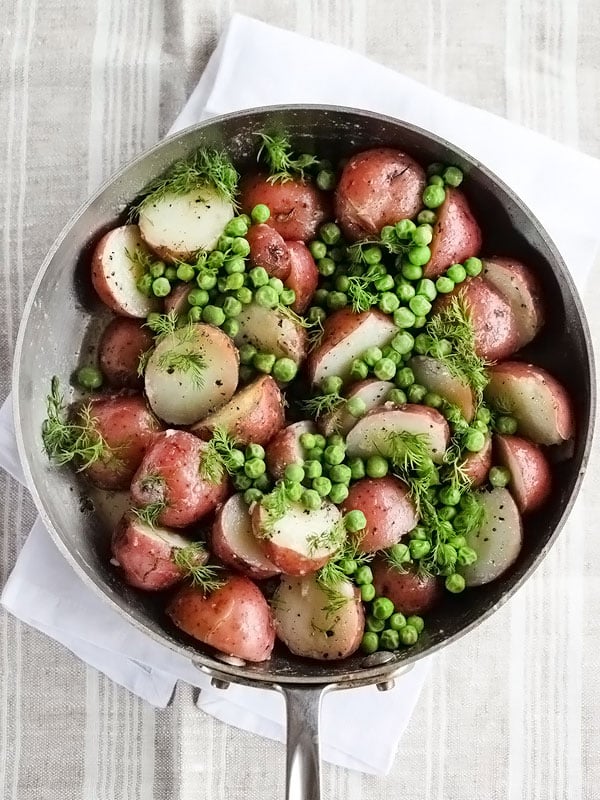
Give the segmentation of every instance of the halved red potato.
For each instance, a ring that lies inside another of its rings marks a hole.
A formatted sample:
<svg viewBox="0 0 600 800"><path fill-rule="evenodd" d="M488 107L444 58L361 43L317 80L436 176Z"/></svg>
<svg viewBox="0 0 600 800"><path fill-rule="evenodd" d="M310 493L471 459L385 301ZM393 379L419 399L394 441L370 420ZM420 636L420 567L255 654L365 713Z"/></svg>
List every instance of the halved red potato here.
<svg viewBox="0 0 600 800"><path fill-rule="evenodd" d="M299 503L291 503L282 517L274 521L270 520L267 510L259 502L254 505L251 515L254 534L260 542L267 557L283 573L289 575L305 575L319 570L342 545L345 537L341 514L338 508L328 501L324 501L319 509L310 510L305 508Z"/></svg>
<svg viewBox="0 0 600 800"><path fill-rule="evenodd" d="M140 356L155 345L151 331L135 319L123 317L117 317L111 321L104 331L99 344L99 360L101 369L111 387L139 389L143 384L143 379L138 373Z"/></svg>
<svg viewBox="0 0 600 800"><path fill-rule="evenodd" d="M145 389L151 408L162 419L169 423L179 425L189 425L205 417L208 413L221 407L231 399L237 386L239 354L230 337L218 328L204 324L190 324L179 328L160 339L148 361L145 372Z"/></svg>
<svg viewBox="0 0 600 800"><path fill-rule="evenodd" d="M378 479L365 478L357 481L350 487L348 496L341 507L344 514L356 509L362 511L366 518L366 527L353 536L357 543L359 552L369 553L387 548L399 542L401 538L417 525L418 517L414 503L410 496L408 488L404 482L392 476L388 476Z"/></svg>
<svg viewBox="0 0 600 800"><path fill-rule="evenodd" d="M284 182L270 182L268 176L259 174L245 176L240 183L240 203L243 212L250 214L256 204L266 204L270 210L270 216L266 224L274 229L286 240L307 242L314 239L320 225L330 216L329 201L328 196L310 183L297 179Z"/></svg>
<svg viewBox="0 0 600 800"><path fill-rule="evenodd" d="M318 286L319 274L317 267L311 253L303 242L289 241L288 246L290 258L290 272L285 282L288 288L294 290L296 297L295 302L291 305L292 310L299 314L303 314L310 305L313 295Z"/></svg>
<svg viewBox="0 0 600 800"><path fill-rule="evenodd" d="M266 449L266 461L269 471L276 480L283 479L285 468L290 464L302 464L304 460L304 450L300 443L300 438L303 433L316 433L316 427L312 421L304 420L287 426L278 432L268 445Z"/></svg>
<svg viewBox="0 0 600 800"><path fill-rule="evenodd" d="M357 397L365 403L366 409L365 413L383 404L390 391L394 388L394 384L388 381L370 380L364 380L351 385L346 395L347 400ZM338 432L345 436L356 423L357 418L352 416L346 409L344 405L339 408L319 418L319 427L326 437Z"/></svg>
<svg viewBox="0 0 600 800"><path fill-rule="evenodd" d="M253 662L261 662L269 659L274 645L275 635L271 611L262 593L250 579L240 575L232 575L226 578L223 585L207 595L199 588L187 586L179 590L168 606L166 611L173 623L187 634L225 654Z"/></svg>
<svg viewBox="0 0 600 800"><path fill-rule="evenodd" d="M473 324L475 339L475 352L482 358L491 361L507 358L517 350L519 339L517 322L510 304L486 281L480 277L468 278L450 293L438 298L434 306L434 313L439 313L451 304L455 296L461 297L467 306Z"/></svg>
<svg viewBox="0 0 600 800"><path fill-rule="evenodd" d="M306 330L303 326L276 310L265 308L255 303L244 306L240 315L236 318L240 326L239 334L235 337L235 342L238 347L246 343L252 344L260 351L271 353L278 358L289 357L297 363L301 363L306 355L308 344L308 339Z"/></svg>
<svg viewBox="0 0 600 800"><path fill-rule="evenodd" d="M224 564L254 579L263 579L271 577L280 573L280 569L269 561L253 533L250 511L241 494L235 494L229 498L217 513L212 529L211 540L211 550Z"/></svg>
<svg viewBox="0 0 600 800"><path fill-rule="evenodd" d="M422 205L422 194L426 184L425 172L419 163L402 151L390 148L376 148L353 155L344 167L335 192L335 206L336 216L346 237L353 241L378 235L384 225L393 225L400 220L415 217Z"/></svg>
<svg viewBox="0 0 600 800"><path fill-rule="evenodd" d="M533 340L544 324L545 312L545 304L541 286L533 270L515 259L495 257L484 261L483 277L501 294L511 307L515 318L518 337L517 348L520 349Z"/></svg>
<svg viewBox="0 0 600 800"><path fill-rule="evenodd" d="M179 583L185 576L184 571L174 562L174 552L190 547L194 542L169 529L158 527L154 528L140 520L134 513L130 512L122 517L113 533L111 545L112 563L120 568L127 583L136 588L148 591L155 591L167 589ZM208 559L208 552L202 548L198 548L194 560L199 565L205 564Z"/></svg>
<svg viewBox="0 0 600 800"><path fill-rule="evenodd" d="M107 447L101 458L85 469L85 474L95 486L105 489L127 489L147 450L162 426L148 408L143 397L136 395L132 396L114 395L92 399L89 405L90 411L91 426L95 432L101 436Z"/></svg>
<svg viewBox="0 0 600 800"><path fill-rule="evenodd" d="M425 386L428 390L437 394L458 407L468 423L472 420L475 410L475 397L472 389L467 381L453 374L443 362L432 357L419 355L412 358L408 365L413 370L417 383Z"/></svg>
<svg viewBox="0 0 600 800"><path fill-rule="evenodd" d="M182 283L173 287L169 295L164 298L164 313L168 314L173 311L180 317L187 313L191 307L188 301L189 293L195 288L195 284Z"/></svg>
<svg viewBox="0 0 600 800"><path fill-rule="evenodd" d="M490 381L484 393L491 404L512 415L518 420L518 432L538 444L548 445L559 444L572 438L575 432L575 417L570 398L565 388L552 375L542 368L531 364L513 361L506 361L490 368L489 375Z"/></svg>
<svg viewBox="0 0 600 800"><path fill-rule="evenodd" d="M161 526L179 528L191 525L215 509L227 496L228 484L227 473L216 483L202 477L200 469L203 455L208 445L193 434L178 430L168 430L155 436L153 443L146 452L131 484L132 503L141 508L156 504L159 510L156 520Z"/></svg>
<svg viewBox="0 0 600 800"><path fill-rule="evenodd" d="M365 458L379 454L389 458L392 454L390 442L395 434L406 433L426 436L432 459L439 464L448 445L450 433L447 421L437 410L422 405L410 404L399 407L387 402L383 406L376 408L360 419L347 435L346 444L348 456Z"/></svg>
<svg viewBox="0 0 600 800"><path fill-rule="evenodd" d="M213 250L224 228L234 215L234 206L212 186L207 185L184 193L168 192L155 200L149 199L140 209L138 222L141 235L150 249L162 259L169 262L186 261L192 258L199 250Z"/></svg>
<svg viewBox="0 0 600 800"><path fill-rule="evenodd" d="M348 657L358 649L364 632L364 613L358 589L348 580L341 581L334 589L341 602L332 603L332 595L324 590L313 576L303 577L283 577L272 601L273 616L277 637L296 655L312 659L333 661Z"/></svg>
<svg viewBox="0 0 600 800"><path fill-rule="evenodd" d="M124 225L110 231L101 238L94 251L91 264L91 275L94 288L102 301L114 312L123 316L137 318L145 318L151 311L159 310L160 302L156 297L148 297L137 288L137 282L144 273L143 265L133 257L138 249L148 256L148 251L140 235L140 231L137 225Z"/></svg>
<svg viewBox="0 0 600 800"><path fill-rule="evenodd" d="M476 488L485 482L492 464L492 439L491 435L487 435L485 439L485 443L483 447L479 452L468 452L462 463L462 470L471 483L471 487Z"/></svg>
<svg viewBox="0 0 600 800"><path fill-rule="evenodd" d="M432 609L441 599L443 592L439 579L434 576L408 568L403 572L391 565L383 558L376 558L371 565L373 573L373 582L378 596L388 597L393 603L396 611L406 615L416 614L421 615Z"/></svg>
<svg viewBox="0 0 600 800"><path fill-rule="evenodd" d="M548 498L552 487L552 473L547 459L540 447L528 440L518 436L508 435L495 435L494 442L497 462L509 470L511 479L508 487L515 500L520 512L524 513L536 510L544 504Z"/></svg>
<svg viewBox="0 0 600 800"><path fill-rule="evenodd" d="M250 247L249 262L252 267L263 267L269 275L285 281L290 273L290 254L286 243L282 236L272 227L266 224L258 224L250 227L246 235Z"/></svg>
<svg viewBox="0 0 600 800"><path fill-rule="evenodd" d="M482 244L482 232L462 191L446 187L446 199L442 205L437 211L437 218L434 228L431 246L431 258L424 268L425 277L434 278L438 276L454 263L461 263L468 258L479 255Z"/></svg>
<svg viewBox="0 0 600 800"><path fill-rule="evenodd" d="M520 552L522 544L522 523L518 509L509 491L503 488L495 488L490 491L482 491L478 494L485 508L485 521L480 528L466 536L468 546L475 550L478 556L477 560L472 564L460 569L467 586L479 586L493 581L507 570L516 560Z"/></svg>
<svg viewBox="0 0 600 800"><path fill-rule="evenodd" d="M374 346L384 348L399 331L389 317L376 309L356 314L349 308L343 308L328 316L324 324L324 333L320 345L310 353L307 364L309 378L314 385L318 385L325 377L338 376L345 380L349 379L352 362L361 356L367 348Z"/></svg>
<svg viewBox="0 0 600 800"><path fill-rule="evenodd" d="M274 379L267 374L257 378L235 394L227 404L192 427L192 431L204 439L209 439L214 429L218 427L223 428L238 444L245 445L251 443L265 445L283 427L285 420L282 394Z"/></svg>

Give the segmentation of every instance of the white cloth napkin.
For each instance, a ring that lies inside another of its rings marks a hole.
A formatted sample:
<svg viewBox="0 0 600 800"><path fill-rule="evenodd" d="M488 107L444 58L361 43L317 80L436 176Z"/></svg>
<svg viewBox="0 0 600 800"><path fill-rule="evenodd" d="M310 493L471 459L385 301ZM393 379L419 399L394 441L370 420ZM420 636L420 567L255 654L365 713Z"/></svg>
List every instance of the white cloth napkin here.
<svg viewBox="0 0 600 800"><path fill-rule="evenodd" d="M594 260L600 237L597 224L600 202L596 188L600 181L600 162L480 110L458 103L356 54L235 14L192 96L172 128L171 133L210 115L245 108L281 103L328 103L359 107L386 113L432 130L458 144L495 170L531 206L558 244L578 284L582 286ZM201 688L199 707L223 721L271 738L284 738L283 702L274 692L232 686L226 692L214 689L188 659L180 657L130 626L89 592L54 546L39 520L34 526L1 597L2 604L16 616L64 644L79 657L151 703L164 707L179 679ZM381 694L372 687L333 693L324 700L322 741L325 760L344 766L381 775L389 770L400 738L410 718L430 665L424 660L398 682L395 689ZM23 483L14 435L10 396L0 411L0 465ZM563 223L572 211L573 198L587 213L580 216L576 239ZM378 737L365 737L361 734L375 717L378 721ZM246 80L250 65L253 75L269 76L265 81Z"/></svg>

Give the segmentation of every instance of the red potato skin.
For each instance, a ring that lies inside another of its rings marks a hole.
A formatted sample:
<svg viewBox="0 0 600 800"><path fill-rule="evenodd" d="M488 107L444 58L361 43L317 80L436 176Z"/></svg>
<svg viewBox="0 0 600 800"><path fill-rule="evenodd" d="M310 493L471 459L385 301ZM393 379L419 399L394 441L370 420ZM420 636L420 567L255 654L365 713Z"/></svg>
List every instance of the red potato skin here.
<svg viewBox="0 0 600 800"><path fill-rule="evenodd" d="M304 557L296 551L289 548L279 546L267 539L262 539L261 543L264 554L279 569L281 573L292 576L303 576L314 573L323 566L331 559L331 554L318 559Z"/></svg>
<svg viewBox="0 0 600 800"><path fill-rule="evenodd" d="M143 377L138 375L139 358L144 352L153 347L154 341L150 330L134 319L123 317L117 317L111 321L103 333L99 345L99 360L101 369L111 387L136 389L143 387Z"/></svg>
<svg viewBox="0 0 600 800"><path fill-rule="evenodd" d="M494 361L507 358L517 350L519 339L516 320L513 312L507 301L481 277L472 277L467 279L450 293L438 299L434 307L434 313L438 313L449 305L457 294L466 301L473 324L475 336L475 351L480 357L490 361Z"/></svg>
<svg viewBox="0 0 600 800"><path fill-rule="evenodd" d="M274 436L266 449L266 462L269 471L276 480L282 479L286 466L290 464L300 464L304 460L302 447L299 441L299 436L305 432L316 433L316 427L312 422L304 421L286 426Z"/></svg>
<svg viewBox="0 0 600 800"><path fill-rule="evenodd" d="M533 512L543 506L550 494L552 486L552 473L548 462L541 448L532 442L522 437L511 435L495 435L494 440L494 445L497 461L511 472L511 480L508 486L521 513Z"/></svg>
<svg viewBox="0 0 600 800"><path fill-rule="evenodd" d="M165 501L166 506L157 519L160 525L176 528L181 528L192 524L215 509L227 497L228 483L226 475L221 482L216 484L202 478L199 473L199 467L203 452L208 445L192 434L184 431L176 430L168 430L156 436L153 443L146 453L133 479L131 486L131 496L134 504L140 508L158 501ZM163 485L147 485L149 476L160 476Z"/></svg>
<svg viewBox="0 0 600 800"><path fill-rule="evenodd" d="M415 508L405 484L396 478L388 476L380 479L361 479L352 485L342 507L343 513L347 513L353 510L361 510L365 515L367 523L363 531L359 531L355 536L360 552L368 553L387 548L399 542L404 535L417 525L418 519Z"/></svg>
<svg viewBox="0 0 600 800"><path fill-rule="evenodd" d="M327 195L308 182L298 180L270 183L267 176L262 174L244 176L240 183L240 202L243 213L250 214L256 204L266 204L270 210L271 215L265 224L279 233L284 240L301 241L306 242L314 239L319 227L331 214Z"/></svg>
<svg viewBox="0 0 600 800"><path fill-rule="evenodd" d="M296 298L291 307L293 311L302 315L310 305L313 296L318 286L319 274L316 264L309 250L303 242L295 242L291 241L287 243L290 259L290 272L285 282L287 287L295 291Z"/></svg>
<svg viewBox="0 0 600 800"><path fill-rule="evenodd" d="M177 627L196 639L228 655L254 662L261 662L269 659L275 642L275 631L269 606L261 592L251 580L243 576L231 575L222 586L205 597L201 589L189 586L180 589L167 608L167 613Z"/></svg>
<svg viewBox="0 0 600 800"><path fill-rule="evenodd" d="M393 602L396 611L407 615L416 614L421 615L432 609L440 600L443 594L443 590L437 578L430 575L419 575L410 570L403 573L388 564L382 559L375 559L372 565L373 577L373 582L378 596L388 597Z"/></svg>
<svg viewBox="0 0 600 800"><path fill-rule="evenodd" d="M454 263L461 263L468 258L479 255L482 244L482 232L471 210L465 195L460 190L446 187L446 199L438 211L431 246L431 257L424 269L424 276L430 278L436 278Z"/></svg>
<svg viewBox="0 0 600 800"><path fill-rule="evenodd" d="M466 476L469 480L472 488L478 487L485 482L490 469L492 465L492 436L487 436L484 446L480 451L468 453L463 461L462 468Z"/></svg>
<svg viewBox="0 0 600 800"><path fill-rule="evenodd" d="M272 227L266 224L258 224L250 227L246 235L247 240L250 246L249 261L252 267L263 267L270 276L286 281L290 273L290 254L284 238Z"/></svg>
<svg viewBox="0 0 600 800"><path fill-rule="evenodd" d="M239 557L235 550L229 543L224 518L227 511L225 509L227 502L218 509L211 531L211 552L227 566L255 580L263 580L279 574L279 570L274 564L272 569L264 568ZM257 542L261 549L263 543Z"/></svg>
<svg viewBox="0 0 600 800"><path fill-rule="evenodd" d="M519 342L521 347L527 344L544 326L546 315L546 304L542 287L537 276L531 268L515 259L495 256L484 260L484 276L497 265L514 274L515 278L525 285L530 294L531 302L528 309L533 315L534 321L534 336L529 336L526 341ZM486 278L493 286L494 284L490 278Z"/></svg>
<svg viewBox="0 0 600 800"><path fill-rule="evenodd" d="M169 295L164 300L164 313L167 314L173 311L179 315L187 313L191 307L188 301L188 297L191 291L197 287L193 284L182 283L174 287Z"/></svg>
<svg viewBox="0 0 600 800"><path fill-rule="evenodd" d="M421 207L421 197L426 184L425 172L417 162L405 153L391 148L376 148L353 155L344 167L335 192L335 214L346 237L354 241L378 234L385 225L392 225L402 219L415 217Z"/></svg>
<svg viewBox="0 0 600 800"><path fill-rule="evenodd" d="M148 408L142 396L113 395L94 399L90 402L94 428L104 439L113 454L105 459L100 459L85 469L85 475L97 487L109 490L127 489L146 452L161 428L161 424Z"/></svg>

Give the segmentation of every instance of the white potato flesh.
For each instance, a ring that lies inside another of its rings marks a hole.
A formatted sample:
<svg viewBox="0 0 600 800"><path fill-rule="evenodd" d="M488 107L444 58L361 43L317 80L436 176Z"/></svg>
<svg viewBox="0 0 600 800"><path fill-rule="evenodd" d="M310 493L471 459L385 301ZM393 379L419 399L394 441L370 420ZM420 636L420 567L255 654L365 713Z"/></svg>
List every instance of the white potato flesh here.
<svg viewBox="0 0 600 800"><path fill-rule="evenodd" d="M273 354L278 358L287 357L299 363L305 358L307 347L307 337L306 330L296 322L272 309L265 308L255 303L251 303L243 307L241 314L236 318L240 327L239 332L235 338L235 343L239 346L249 343L255 346L258 350Z"/></svg>
<svg viewBox="0 0 600 800"><path fill-rule="evenodd" d="M365 413L384 403L391 390L394 388L394 384L388 381L371 380L358 383L351 387L347 394L345 399L358 398L366 404ZM319 419L319 426L326 436L339 432L344 435L355 425L357 418L353 416L343 407L324 416Z"/></svg>
<svg viewBox="0 0 600 800"><path fill-rule="evenodd" d="M348 457L368 458L374 455L390 456L390 441L394 433L424 434L427 438L431 457L436 462L441 462L449 440L449 429L446 421L441 414L434 409L418 405L408 405L398 408L389 402L380 408L376 408L356 423L347 436L346 444Z"/></svg>
<svg viewBox="0 0 600 800"><path fill-rule="evenodd" d="M168 261L187 260L199 250L213 250L226 224L234 217L234 209L231 203L220 195L214 187L205 186L184 194L168 193L156 200L145 203L139 212L139 227L143 238L151 249L161 258Z"/></svg>
<svg viewBox="0 0 600 800"><path fill-rule="evenodd" d="M343 581L336 585L335 592L340 595L340 603L336 603L337 608L332 607L331 596L322 589L313 576L283 578L272 600L273 617L277 636L295 655L321 660L336 660L344 658L355 652L360 644L364 630L364 614L357 590L350 581Z"/></svg>
<svg viewBox="0 0 600 800"><path fill-rule="evenodd" d="M472 420L475 409L475 398L472 390L467 381L454 375L444 363L434 358L426 356L417 356L409 360L408 366L413 370L417 383L426 387L429 391L437 394L459 408L468 423Z"/></svg>
<svg viewBox="0 0 600 800"><path fill-rule="evenodd" d="M267 578L279 574L280 570L268 560L253 533L250 513L248 507L243 498L242 494L236 494L229 498L218 512L213 526L211 539L213 553L226 564L237 569L251 577L257 579Z"/></svg>
<svg viewBox="0 0 600 800"><path fill-rule="evenodd" d="M477 586L489 583L499 577L516 561L522 546L522 523L518 509L509 491L503 488L495 488L490 491L479 492L479 496L485 508L485 520L480 529L466 536L468 546L474 549L478 556L477 561L461 570L467 586Z"/></svg>
<svg viewBox="0 0 600 800"><path fill-rule="evenodd" d="M506 299L513 310L517 326L519 339L518 344L519 349L534 339L544 324L544 306L541 289L535 275L530 269L519 263L508 259L492 259L484 262L483 277Z"/></svg>
<svg viewBox="0 0 600 800"><path fill-rule="evenodd" d="M149 404L156 415L170 424L188 425L198 421L230 400L237 386L239 356L229 337L219 329L210 325L194 324L177 329L159 342L148 361L145 372L145 388Z"/></svg>

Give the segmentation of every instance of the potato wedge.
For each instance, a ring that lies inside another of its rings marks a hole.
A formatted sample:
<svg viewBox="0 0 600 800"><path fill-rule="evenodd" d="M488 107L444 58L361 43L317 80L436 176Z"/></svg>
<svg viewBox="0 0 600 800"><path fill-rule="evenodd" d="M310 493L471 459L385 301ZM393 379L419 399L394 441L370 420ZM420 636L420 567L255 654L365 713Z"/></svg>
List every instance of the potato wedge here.
<svg viewBox="0 0 600 800"><path fill-rule="evenodd" d="M426 356L415 356L410 360L408 365L413 370L417 382L458 407L468 423L472 420L475 410L475 397L473 391L468 382L453 374L450 370L442 361Z"/></svg>
<svg viewBox="0 0 600 800"><path fill-rule="evenodd" d="M169 588L182 581L185 576L181 568L177 566L173 558L175 551L190 547L192 541L167 528L153 527L141 521L135 514L130 512L123 516L114 531L111 544L112 563L119 567L126 582L133 587L147 591L157 591ZM196 563L200 565L205 564L208 559L208 551L199 548Z"/></svg>
<svg viewBox="0 0 600 800"><path fill-rule="evenodd" d="M462 470L470 482L472 488L476 488L485 482L492 464L492 436L487 434L484 446L479 452L469 452L465 457L462 464Z"/></svg>
<svg viewBox="0 0 600 800"><path fill-rule="evenodd" d="M212 529L211 540L211 550L223 563L239 572L257 580L271 577L280 573L280 569L268 560L253 533L250 513L247 505L244 501L242 494L235 494L229 498L217 513Z"/></svg>
<svg viewBox="0 0 600 800"><path fill-rule="evenodd" d="M319 273L314 260L309 250L303 242L295 242L291 241L287 243L290 259L290 272L285 282L287 287L295 292L296 296L295 302L291 306L292 310L298 314L303 314L309 306L319 281Z"/></svg>
<svg viewBox="0 0 600 800"><path fill-rule="evenodd" d="M206 596L199 587L187 586L179 590L167 608L167 613L175 625L187 634L225 654L253 662L261 662L269 659L274 645L275 633L270 609L264 597L256 585L249 579L240 575L230 575L221 587Z"/></svg>
<svg viewBox="0 0 600 800"><path fill-rule="evenodd" d="M177 329L160 340L148 361L145 372L145 390L151 407L156 414L170 424L181 425L190 425L221 407L231 399L237 386L239 355L230 338L218 328L203 324L190 324Z"/></svg>
<svg viewBox="0 0 600 800"><path fill-rule="evenodd" d="M388 597L393 603L396 611L408 616L414 614L421 615L432 609L441 599L443 592L439 579L434 576L408 569L404 573L391 565L383 558L376 558L372 564L373 582L378 596Z"/></svg>
<svg viewBox="0 0 600 800"><path fill-rule="evenodd" d="M140 234L138 225L126 225L114 229L105 234L95 248L91 264L91 274L93 286L103 303L118 315L135 318L145 318L150 312L160 309L160 300L155 297L148 297L137 288L137 282L144 273L143 265L133 257L137 249L149 254Z"/></svg>
<svg viewBox="0 0 600 800"><path fill-rule="evenodd" d="M281 235L272 227L266 224L252 225L245 236L250 246L249 262L252 267L263 267L270 276L278 278L284 282L290 274L290 255L287 244Z"/></svg>
<svg viewBox="0 0 600 800"><path fill-rule="evenodd" d="M468 258L479 254L482 244L482 232L462 191L446 187L446 199L442 205L437 211L437 220L434 226L433 239L430 246L431 252L431 258L424 268L424 276L430 278L436 278L454 263L461 263Z"/></svg>
<svg viewBox="0 0 600 800"><path fill-rule="evenodd" d="M435 462L440 463L448 444L450 432L447 422L437 410L425 406L409 404L399 407L386 402L383 406L376 408L358 421L348 434L346 442L348 456L367 458L373 455L380 454L387 457L391 456L390 439L396 433L424 434L428 437L431 456Z"/></svg>
<svg viewBox="0 0 600 800"><path fill-rule="evenodd" d="M545 307L542 289L538 279L533 270L522 263L513 259L496 257L484 261L483 276L510 305L515 318L518 337L516 349L520 349L534 339L544 325Z"/></svg>
<svg viewBox="0 0 600 800"><path fill-rule="evenodd" d="M266 461L269 471L276 480L282 480L286 466L290 464L302 464L304 460L302 447L300 443L300 436L304 433L316 433L316 428L313 422L309 420L305 420L291 424L280 430L270 442L266 449Z"/></svg>
<svg viewBox="0 0 600 800"><path fill-rule="evenodd" d="M254 536L259 540L268 559L286 575L305 575L319 570L343 544L345 534L341 521L341 514L337 507L328 501L324 501L320 509L312 510L305 509L300 503L291 503L284 516L272 522L265 508L259 503L255 504L251 513Z"/></svg>
<svg viewBox="0 0 600 800"><path fill-rule="evenodd" d="M485 391L485 396L493 406L513 415L518 420L518 432L538 444L548 445L559 444L572 438L575 432L575 417L570 398L565 388L549 373L540 367L522 362L508 361L492 366L489 371L490 381Z"/></svg>
<svg viewBox="0 0 600 800"><path fill-rule="evenodd" d="M146 452L131 484L131 495L134 505L143 509L151 506L156 509L156 522L162 526L180 528L193 524L212 511L225 500L228 490L228 481L226 472L220 479L215 481L203 476L201 469L203 455L208 445L193 434L178 430L168 430L163 433L156 435L152 444Z"/></svg>
<svg viewBox="0 0 600 800"><path fill-rule="evenodd" d="M552 473L547 459L540 447L528 440L518 436L506 435L495 435L494 440L494 445L497 462L509 470L511 479L508 487L515 500L520 512L525 513L537 510L545 503L550 494L552 486Z"/></svg>
<svg viewBox="0 0 600 800"><path fill-rule="evenodd" d="M467 586L479 586L493 581L511 567L519 555L522 545L522 524L518 509L509 491L503 488L495 488L490 491L482 491L479 496L485 507L485 521L479 530L467 535L467 544L477 552L478 558L474 563L461 569L461 573L465 579Z"/></svg>
<svg viewBox="0 0 600 800"><path fill-rule="evenodd" d="M350 581L342 581L334 588L340 602L332 601L332 597L319 585L313 576L303 577L283 577L272 601L274 622L277 636L293 654L312 659L333 661L348 657L358 649L364 632L364 613L358 590Z"/></svg>
<svg viewBox="0 0 600 800"><path fill-rule="evenodd" d="M415 217L421 207L421 197L426 184L425 172L419 163L404 152L390 148L375 148L353 155L344 167L335 192L335 209L336 215L346 237L352 241L377 236L385 225L393 225L400 220Z"/></svg>
<svg viewBox="0 0 600 800"><path fill-rule="evenodd" d="M282 394L273 378L267 374L257 378L237 392L226 405L194 425L190 430L204 439L209 440L213 430L218 427L223 428L240 446L252 443L264 445L283 427L285 420Z"/></svg>
<svg viewBox="0 0 600 800"><path fill-rule="evenodd" d="M181 318L190 310L191 306L188 301L189 293L196 288L194 284L183 283L175 286L170 293L164 300L164 309L165 315L173 311Z"/></svg>
<svg viewBox="0 0 600 800"><path fill-rule="evenodd" d="M307 364L309 378L314 385L318 385L325 377L338 376L346 380L350 377L350 371L353 361L361 356L368 347L375 346L382 348L388 344L399 331L390 318L378 310L372 310L356 314L349 307L330 314L324 324L324 334L320 345L310 353Z"/></svg>
<svg viewBox="0 0 600 800"><path fill-rule="evenodd" d="M99 361L101 369L111 387L136 389L143 387L143 377L138 374L139 359L142 354L154 346L154 340L151 331L135 319L123 317L116 317L109 324L103 332L99 345Z"/></svg>
<svg viewBox="0 0 600 800"><path fill-rule="evenodd" d="M306 356L308 341L306 329L292 319L276 310L265 308L255 303L251 303L243 307L241 314L237 318L240 326L240 330L234 341L238 347L246 343L254 345L258 350L274 354L277 358L288 357L300 364Z"/></svg>
<svg viewBox="0 0 600 800"><path fill-rule="evenodd" d="M394 384L388 381L366 380L352 384L346 395L347 400L357 396L365 403L366 407L365 413L383 404L390 392L394 388ZM319 418L319 427L324 435L328 436L338 432L345 436L356 423L358 418L352 416L343 405L338 409L326 414Z"/></svg>
<svg viewBox="0 0 600 800"><path fill-rule="evenodd" d="M418 519L415 506L405 483L391 475L378 479L367 478L356 481L350 488L348 496L341 507L344 514L356 509L364 513L367 523L364 529L353 535L357 543L359 552L370 553L387 548L399 542L401 538L417 525Z"/></svg>
<svg viewBox="0 0 600 800"><path fill-rule="evenodd" d="M234 216L234 206L213 187L209 185L184 193L166 193L159 199L143 204L139 214L139 227L141 235L148 246L158 257L167 262L185 261L191 259L199 250L213 250L226 225Z"/></svg>

